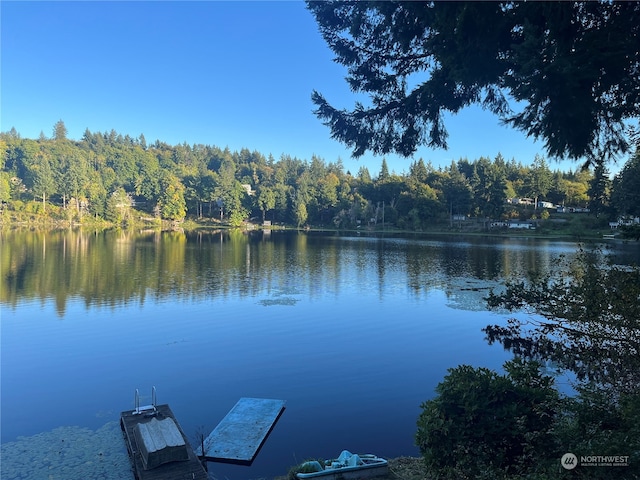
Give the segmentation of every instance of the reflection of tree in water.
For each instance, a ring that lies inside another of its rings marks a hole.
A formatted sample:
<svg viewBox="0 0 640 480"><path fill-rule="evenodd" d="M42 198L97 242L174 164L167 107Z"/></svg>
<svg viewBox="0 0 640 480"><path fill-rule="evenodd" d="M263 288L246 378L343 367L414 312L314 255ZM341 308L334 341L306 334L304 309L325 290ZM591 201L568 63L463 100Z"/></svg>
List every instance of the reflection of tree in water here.
<svg viewBox="0 0 640 480"><path fill-rule="evenodd" d="M492 325L485 328L489 342L499 342L518 355L551 361L576 374L579 380L593 382L615 392L636 391L640 382L640 269L636 267L615 265L597 251L591 252L581 251L575 260L561 262L559 268L525 279L509 281L505 291L489 295L488 303L491 307L504 308L516 314L506 325Z"/></svg>
<svg viewBox="0 0 640 480"><path fill-rule="evenodd" d="M87 307L112 307L133 302L143 304L148 298L213 299L231 297L261 297L270 305L281 292L295 287L296 293L319 298L327 293L344 294L351 289L378 291L381 296L394 295L408 290L418 298L434 289L446 291L456 307L475 310L480 308L482 294L476 289L512 274L527 276L529 271L545 271L553 266L553 260L562 252L573 248L572 244L558 249L544 242L474 239L467 241L449 241L412 238L341 237L333 234L280 232L266 236L259 232L228 231L196 232L125 231L89 232L67 230L43 233L33 232L12 232L3 239L0 254L3 270L1 297L3 303L14 306L26 299L55 299L58 313L63 317L69 298L81 298ZM471 286L464 283L467 279L485 283Z"/></svg>

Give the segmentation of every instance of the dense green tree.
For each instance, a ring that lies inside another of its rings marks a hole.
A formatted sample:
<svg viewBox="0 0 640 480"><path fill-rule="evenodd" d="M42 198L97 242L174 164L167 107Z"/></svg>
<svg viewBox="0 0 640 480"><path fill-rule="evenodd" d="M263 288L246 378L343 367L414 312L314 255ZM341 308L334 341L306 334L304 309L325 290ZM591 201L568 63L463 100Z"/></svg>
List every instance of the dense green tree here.
<svg viewBox="0 0 640 480"><path fill-rule="evenodd" d="M516 475L529 473L536 468L540 470L550 462L559 459L563 452L552 434L552 428L560 406L559 395L554 386L553 378L540 373L539 364L526 362L516 359L505 364L506 375L501 375L485 368L475 368L465 365L449 369L448 374L436 388L436 397L422 404L422 412L419 417L416 442L430 471L437 472L438 478L512 478Z"/></svg>
<svg viewBox="0 0 640 480"><path fill-rule="evenodd" d="M537 208L539 197L545 197L550 190L552 185L552 174L544 158L536 154L533 164L525 181L524 189L526 189L527 195L534 199L536 210Z"/></svg>
<svg viewBox="0 0 640 480"><path fill-rule="evenodd" d="M443 208L437 197L437 193L431 186L424 184L414 184L412 188L408 191L402 192L399 196L396 208L398 214L405 219L400 225L415 230L422 230L437 221L443 212ZM393 202L389 207L394 208ZM391 219L384 218L387 222Z"/></svg>
<svg viewBox="0 0 640 480"><path fill-rule="evenodd" d="M140 146L135 146L130 149L132 166L134 170L132 177L132 185L135 195L144 197L145 200L152 203L157 199L161 192L161 182L163 170L161 169L158 158L152 152L146 151Z"/></svg>
<svg viewBox="0 0 640 480"><path fill-rule="evenodd" d="M640 216L640 148L625 164L620 173L615 176L612 189L612 203L615 207L618 215Z"/></svg>
<svg viewBox="0 0 640 480"><path fill-rule="evenodd" d="M370 104L357 103L353 110L337 110L317 90L312 93L317 115L331 130L331 135L351 148L356 158L368 150L381 155L392 151L408 157L421 145L447 148L447 134L443 119L446 112L455 113L472 104L478 104L496 114L500 120L543 142L550 156L577 158L592 156L594 152L625 152L628 148L625 120L636 119L640 112L639 68L640 54L636 41L640 30L640 2L387 2L307 1L308 7L318 23L322 36L336 55L335 61L348 68L347 82L354 92L369 94ZM509 105L509 97L524 106L514 113Z"/></svg>
<svg viewBox="0 0 640 480"><path fill-rule="evenodd" d="M373 225L382 223L400 228L419 229L451 224L453 214L497 218L501 216L513 217L523 214L515 206L504 212L506 195L513 197L528 196L527 186L535 166L525 166L512 160L507 162L499 155L493 160L483 157L474 160L462 159L445 169L437 169L420 159L411 163L408 174L389 173L387 162L383 159L379 176L373 182L366 167L361 167L356 177L346 174L341 161L327 162L314 155L309 162L283 154L278 161L245 149L238 153L204 145L171 145L158 141L143 150L138 139L115 132L93 133L86 129L80 142L22 139L17 132L0 133L0 148L4 151L2 171L9 175L11 195L8 208L28 191L40 199L42 194L33 192L35 174L43 158L48 160L53 185L45 196L52 203L60 202L64 207L71 197L79 199L94 216L107 216L108 193L123 188L135 198L137 209L151 213L164 194L162 179L173 175L184 187L183 195L189 214L200 217L207 213L228 223L235 212L233 223L240 225L249 217L271 217L273 221L297 224L297 206L303 201L306 212L305 224L325 225L329 222L342 228L353 228L359 224ZM587 206L591 199L588 188L594 177L588 170L574 172L556 172L553 176L553 192L547 194L570 206ZM623 195L616 195L614 190L611 205L626 205Z"/></svg>
<svg viewBox="0 0 640 480"><path fill-rule="evenodd" d="M11 198L10 178L7 172L0 171L0 205L3 203L8 202Z"/></svg>
<svg viewBox="0 0 640 480"><path fill-rule="evenodd" d="M84 191L88 181L88 168L85 156L82 150L72 147L70 144L66 143L62 145L56 145L52 152L52 157L57 159L56 177L57 189L57 193L62 195L64 208L66 208L67 201L73 197L76 199L76 206L79 212L80 202L81 198L85 198L85 193Z"/></svg>
<svg viewBox="0 0 640 480"><path fill-rule="evenodd" d="M233 159L229 157L224 157L221 163L216 180L215 195L218 200L220 208L220 218L224 219L224 213L226 210L229 214L240 209L242 203L241 198L243 191L238 180L236 178L236 164Z"/></svg>
<svg viewBox="0 0 640 480"><path fill-rule="evenodd" d="M441 187L449 212L451 223L454 214L461 215L465 215L469 213L472 201L472 189L467 179L458 169L453 162L443 177Z"/></svg>
<svg viewBox="0 0 640 480"><path fill-rule="evenodd" d="M13 176L21 178L25 183L29 183L30 172L29 174L30 167L41 153L39 143L30 139L20 139L15 137L9 136L7 140L7 144L5 156L5 168Z"/></svg>
<svg viewBox="0 0 640 480"><path fill-rule="evenodd" d="M338 203L338 188L340 184L340 181L337 175L333 173L329 173L323 178L319 180L318 202L321 212L321 222L325 213L336 207Z"/></svg>
<svg viewBox="0 0 640 480"><path fill-rule="evenodd" d="M106 212L107 219L117 224L121 224L126 222L130 219L133 202L129 194L121 187L112 192L108 199L107 198Z"/></svg>
<svg viewBox="0 0 640 480"><path fill-rule="evenodd" d="M55 184L53 176L53 172L48 155L41 153L37 155L35 162L30 165L31 188L35 196L42 199L43 212L46 212L46 198L55 192Z"/></svg>
<svg viewBox="0 0 640 480"><path fill-rule="evenodd" d="M485 217L494 218L499 218L504 208L506 200L506 178L504 173L494 164L488 158L482 157L474 163L473 175L470 180L470 184L473 189L473 196L477 214Z"/></svg>
<svg viewBox="0 0 640 480"><path fill-rule="evenodd" d="M577 386L575 397L564 400L565 408L563 414L554 430L558 442L567 452L571 452L579 457L592 455L595 451L602 455L621 455L615 452L627 452L623 455L629 454L628 466L620 467L581 468L580 478L599 479L640 479L640 393L621 394L615 401L605 392L591 384ZM571 473L578 473L575 469ZM618 469L624 469L621 473Z"/></svg>
<svg viewBox="0 0 640 480"><path fill-rule="evenodd" d="M608 212L609 208L610 186L609 172L603 159L598 159L595 163L593 178L590 183L588 192L590 200L589 205L590 210L598 216Z"/></svg>
<svg viewBox="0 0 640 480"><path fill-rule="evenodd" d="M299 228L306 223L308 216L307 207L303 199L296 196L294 203L295 209L295 220L298 228Z"/></svg>
<svg viewBox="0 0 640 480"><path fill-rule="evenodd" d="M420 160L411 163L409 170L409 177L415 181L421 183L426 183L429 175L429 172L422 158L418 159Z"/></svg>
<svg viewBox="0 0 640 480"><path fill-rule="evenodd" d="M274 186L274 191L276 199L276 204L274 214L275 217L282 221L290 221L293 217L291 210L292 208L292 203L294 188L283 183L276 183Z"/></svg>
<svg viewBox="0 0 640 480"><path fill-rule="evenodd" d="M490 480L519 480L563 478L560 460L568 451L579 457L597 455L627 455L627 466L619 467L580 468L563 472L568 477L601 479L637 478L640 473L640 396L636 393L623 393L614 401L607 393L591 384L577 386L576 391L570 396L561 395L555 387L553 377L540 372L547 370L541 364L516 358L504 365L505 374L464 365L449 370L448 374L436 388L436 396L423 404L417 424L416 442L422 453L428 469L427 478L443 479L480 478Z"/></svg>
<svg viewBox="0 0 640 480"><path fill-rule="evenodd" d="M63 121L61 120L60 120L54 125L53 130L53 136L54 140L66 140L68 131Z"/></svg>
<svg viewBox="0 0 640 480"><path fill-rule="evenodd" d="M182 181L185 188L184 196L188 210L192 208L194 209L198 218L202 218L203 214L203 193L202 182L203 178L199 175L186 175Z"/></svg>
<svg viewBox="0 0 640 480"><path fill-rule="evenodd" d="M262 218L263 222L265 221L267 212L275 208L276 204L276 194L271 188L267 187L259 187L257 194L257 203L259 208L262 213Z"/></svg>
<svg viewBox="0 0 640 480"><path fill-rule="evenodd" d="M372 179L369 171L367 167L363 166L360 166L356 176L359 181L364 184L368 184L372 182Z"/></svg>
<svg viewBox="0 0 640 480"><path fill-rule="evenodd" d="M100 173L96 171L90 171L89 173L87 187L86 186L89 211L97 217L105 218L107 198L107 191L102 181L101 180Z"/></svg>
<svg viewBox="0 0 640 480"><path fill-rule="evenodd" d="M567 181L561 171L557 170L552 174L552 177L550 189L547 195L547 200L551 202L556 205L564 205L567 197Z"/></svg>
<svg viewBox="0 0 640 480"><path fill-rule="evenodd" d="M575 206L586 207L588 203L588 181L586 178L582 180L566 180L565 185L565 196L566 202L562 203L571 206Z"/></svg>
<svg viewBox="0 0 640 480"><path fill-rule="evenodd" d="M159 199L158 204L162 218L177 221L182 221L186 214L186 204L184 196L185 188L179 178L171 174L166 174L161 182L161 193Z"/></svg>
<svg viewBox="0 0 640 480"><path fill-rule="evenodd" d="M384 157L382 160L381 167L377 180L379 182L383 182L387 181L390 177L390 175L386 159Z"/></svg>
<svg viewBox="0 0 640 480"><path fill-rule="evenodd" d="M344 221L347 225L341 225L340 218L339 216L336 226L359 226L367 223L368 219L371 218L372 209L370 204L365 197L356 192L353 196L351 203L344 213L345 218Z"/></svg>

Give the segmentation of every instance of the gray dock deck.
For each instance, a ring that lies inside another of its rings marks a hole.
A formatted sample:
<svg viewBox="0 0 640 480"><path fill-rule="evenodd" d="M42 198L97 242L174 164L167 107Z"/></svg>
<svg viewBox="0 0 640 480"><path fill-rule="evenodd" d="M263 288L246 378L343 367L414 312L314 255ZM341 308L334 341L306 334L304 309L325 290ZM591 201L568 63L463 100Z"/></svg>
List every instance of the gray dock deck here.
<svg viewBox="0 0 640 480"><path fill-rule="evenodd" d="M248 398L242 397L206 439L204 443L205 453L201 452L201 446L197 450L197 454L209 461L245 464L250 464L253 460L285 408L285 401L272 399Z"/></svg>
<svg viewBox="0 0 640 480"><path fill-rule="evenodd" d="M175 423L186 444L188 455L188 460L171 462L150 470L145 470L141 454L134 437L134 428L136 424L149 421L151 416L144 414L134 414L135 410L131 410L122 412L120 421L128 451L132 462L134 474L138 480L207 480L208 476L200 460L196 456L175 416L167 404L156 406L156 416L160 418L171 418Z"/></svg>

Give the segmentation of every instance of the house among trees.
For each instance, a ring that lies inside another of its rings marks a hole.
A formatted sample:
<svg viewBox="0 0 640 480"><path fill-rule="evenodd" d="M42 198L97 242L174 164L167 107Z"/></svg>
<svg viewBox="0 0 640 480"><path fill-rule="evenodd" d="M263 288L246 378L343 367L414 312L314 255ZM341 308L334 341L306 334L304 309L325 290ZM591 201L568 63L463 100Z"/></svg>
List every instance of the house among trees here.
<svg viewBox="0 0 640 480"><path fill-rule="evenodd" d="M609 225L611 229L616 229L623 226L627 226L640 225L640 217L620 217L617 221L613 222L609 222Z"/></svg>
<svg viewBox="0 0 640 480"><path fill-rule="evenodd" d="M495 221L490 223L490 228L500 228L521 229L535 229L536 227L535 222L525 221Z"/></svg>

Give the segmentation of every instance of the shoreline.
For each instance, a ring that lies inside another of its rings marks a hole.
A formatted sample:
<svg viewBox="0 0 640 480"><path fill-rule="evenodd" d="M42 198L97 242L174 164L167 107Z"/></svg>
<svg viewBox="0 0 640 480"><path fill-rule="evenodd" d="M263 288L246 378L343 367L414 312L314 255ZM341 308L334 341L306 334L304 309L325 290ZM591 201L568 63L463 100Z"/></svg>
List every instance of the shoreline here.
<svg viewBox="0 0 640 480"><path fill-rule="evenodd" d="M607 237L600 231L581 234L569 233L540 233L533 231L528 233L511 231L473 230L466 231L455 229L438 229L417 231L396 229L341 229L318 227L297 228L292 226L279 226L272 228L265 228L261 225L247 224L242 227L235 227L223 224L202 223L189 220L183 224L153 224L137 222L126 227L111 225L100 222L82 223L50 220L46 221L24 222L4 222L0 220L0 231L18 231L22 230L39 231L84 230L98 231L141 230L164 232L174 231L191 232L200 232L232 230L240 230L244 232L271 231L277 231L311 233L331 233L341 235L386 236L420 237L435 236L462 237L480 237L522 239L532 239L579 242L602 242L619 244L633 242L634 238L612 237Z"/></svg>

